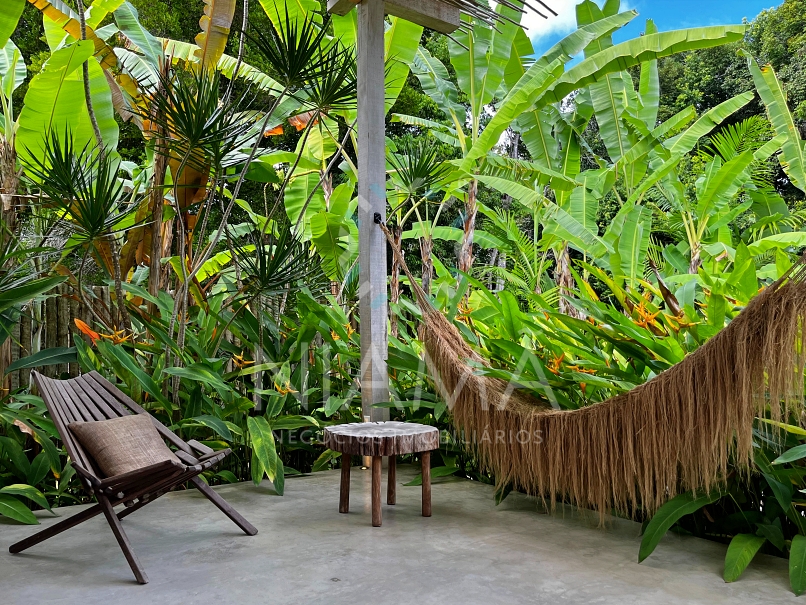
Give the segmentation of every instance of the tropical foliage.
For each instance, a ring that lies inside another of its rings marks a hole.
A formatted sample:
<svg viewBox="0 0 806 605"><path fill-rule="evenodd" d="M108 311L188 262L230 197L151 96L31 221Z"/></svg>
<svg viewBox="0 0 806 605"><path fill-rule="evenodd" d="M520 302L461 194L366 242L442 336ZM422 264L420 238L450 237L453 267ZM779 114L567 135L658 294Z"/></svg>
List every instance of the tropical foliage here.
<svg viewBox="0 0 806 605"><path fill-rule="evenodd" d="M204 476L209 483L270 479L280 495L287 476L330 468L335 455L318 444L327 424L360 420L356 120L355 15L329 18L313 0L284 4L263 0L247 31L237 31L235 2L209 3L196 38L123 0L95 1L81 15L62 2L13 1L0 17L2 216L0 239L0 369L52 368L69 361L106 375L181 436L235 451L224 466ZM798 107L788 106L786 88L772 66L761 63L756 26L725 25L660 33L650 19L641 37L614 44L613 34L637 17L637 12L586 0L577 5L577 29L539 57L509 5L495 6L503 19L498 30L468 22L451 40L393 16L385 34L389 224L433 300L493 368L479 368L566 409L594 404L653 378L723 329L759 290L787 272L805 246L803 198L806 170ZM639 558L648 557L668 528L729 541L724 579L736 580L758 550L791 557L793 590L805 589L802 501L806 433L795 419L777 424L758 419L756 472L726 476L724 492L676 497L648 521ZM40 397L23 389L3 392L0 402L0 515L36 524L32 510L79 501L84 497ZM445 432L433 475L459 474L492 482L450 429L449 413L427 374L417 333L419 314L397 263L391 267L390 414L439 426ZM72 349L38 349L11 364L12 328L23 313L40 323L43 305L61 283L93 313L92 323L75 322ZM726 48L743 49L734 59L751 89L669 104L663 84L674 61L693 61ZM36 63L19 51L17 22L35 15L47 42ZM115 304L103 306L90 286L109 284Z"/></svg>

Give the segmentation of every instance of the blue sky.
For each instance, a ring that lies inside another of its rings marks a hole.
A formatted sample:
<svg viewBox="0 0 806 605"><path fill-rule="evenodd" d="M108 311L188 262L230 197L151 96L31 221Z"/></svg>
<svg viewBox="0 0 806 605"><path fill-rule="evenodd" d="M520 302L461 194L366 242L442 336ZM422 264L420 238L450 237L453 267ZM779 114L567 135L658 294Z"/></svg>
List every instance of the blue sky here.
<svg viewBox="0 0 806 605"><path fill-rule="evenodd" d="M635 9L640 14L631 23L614 35L615 42L622 41L639 35L643 31L646 18L653 18L660 31L700 26L741 23L743 18L751 20L762 10L779 4L780 0L622 0L622 10ZM559 16L545 20L535 15L528 17L527 28L532 38L535 49L539 54L575 28L575 6L579 0L543 0L558 12ZM595 0L601 5L603 0Z"/></svg>

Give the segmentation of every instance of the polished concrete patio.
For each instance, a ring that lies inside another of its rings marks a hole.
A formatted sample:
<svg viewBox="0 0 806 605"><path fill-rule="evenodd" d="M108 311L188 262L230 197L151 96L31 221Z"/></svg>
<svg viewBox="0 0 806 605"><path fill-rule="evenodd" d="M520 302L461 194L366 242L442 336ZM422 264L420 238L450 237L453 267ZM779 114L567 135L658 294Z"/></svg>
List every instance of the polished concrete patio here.
<svg viewBox="0 0 806 605"><path fill-rule="evenodd" d="M726 585L721 577L725 546L698 539L668 535L647 562L637 564L640 525L618 520L599 530L594 519L568 512L561 516L542 515L535 501L515 493L496 508L491 487L460 479L434 480L432 518L420 517L420 488L398 486L398 505L384 508L383 528L370 527L369 472L354 470L350 515L338 514L338 471L331 471L287 480L285 497L277 497L269 485L240 484L217 489L260 530L254 538L245 535L197 492L172 493L125 520L124 525L150 580L150 585L137 585L102 516L19 555L8 555L8 546L37 529L0 521L0 602L4 605L81 604L127 605L192 604L410 604L441 603L517 605L522 603L685 604L796 603L788 587L786 561L759 555L739 581ZM413 477L413 470L400 466L398 478L403 482ZM60 518L72 514L78 507L59 509ZM53 516L40 514L43 526L52 522Z"/></svg>

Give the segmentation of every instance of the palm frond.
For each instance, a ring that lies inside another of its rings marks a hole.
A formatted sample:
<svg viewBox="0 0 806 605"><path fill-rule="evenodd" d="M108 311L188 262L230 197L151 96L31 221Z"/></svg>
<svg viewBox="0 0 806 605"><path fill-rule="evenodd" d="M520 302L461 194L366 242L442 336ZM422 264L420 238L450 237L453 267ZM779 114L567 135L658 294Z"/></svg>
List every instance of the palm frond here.
<svg viewBox="0 0 806 605"><path fill-rule="evenodd" d="M42 191L44 204L61 212L68 221L81 243L92 243L120 230L122 220L132 212L136 204L125 205L124 182L116 177L120 167L120 157L99 148L91 148L89 143L80 150L75 149L72 135L68 132L61 136L52 131L45 139L44 149L40 155L29 153L24 167L26 179L31 187Z"/></svg>

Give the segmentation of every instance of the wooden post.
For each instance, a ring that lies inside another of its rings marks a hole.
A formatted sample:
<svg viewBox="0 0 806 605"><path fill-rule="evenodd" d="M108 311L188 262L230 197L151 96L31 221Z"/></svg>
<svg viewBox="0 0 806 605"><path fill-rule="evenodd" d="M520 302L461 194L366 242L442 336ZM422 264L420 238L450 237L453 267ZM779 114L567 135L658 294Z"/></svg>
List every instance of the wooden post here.
<svg viewBox="0 0 806 605"><path fill-rule="evenodd" d="M69 347L70 300L67 297L68 289L65 284L61 284L58 288L59 295L57 299L57 336L56 343L58 347ZM69 364L57 364L57 375L60 376L69 372Z"/></svg>
<svg viewBox="0 0 806 605"><path fill-rule="evenodd" d="M388 475L387 498L387 505L396 505L396 455L390 455L388 459Z"/></svg>
<svg viewBox="0 0 806 605"><path fill-rule="evenodd" d="M57 327L58 323L57 314L57 303L56 298L51 296L46 300L44 309L45 331L44 348L51 348L57 346ZM42 370L45 376L53 378L57 375L55 366L47 366Z"/></svg>
<svg viewBox="0 0 806 605"><path fill-rule="evenodd" d="M19 356L23 357L31 354L32 348L32 319L31 321L30 310L26 310L20 318L20 343ZM19 372L19 382L21 387L26 388L29 386L30 376L30 370L26 369Z"/></svg>
<svg viewBox="0 0 806 605"><path fill-rule="evenodd" d="M359 302L361 345L361 383L363 416L370 416L372 421L387 420L389 415L388 409L372 407L377 403L388 401L387 348L387 252L384 235L375 223L375 214L385 221L386 209L385 115L384 16L384 0L364 0L358 7L358 51L357 55L358 103L358 160L359 290Z"/></svg>
<svg viewBox="0 0 806 605"><path fill-rule="evenodd" d="M350 476L351 458L351 454L343 453L341 456L341 477L340 492L339 513L349 513L349 507Z"/></svg>
<svg viewBox="0 0 806 605"><path fill-rule="evenodd" d="M80 301L76 298L69 298L69 314L68 331L69 339L68 346L75 346L76 332L72 330L75 325L74 320L79 317L80 311ZM69 369L69 374L71 377L75 377L79 375L79 364L76 362L70 364Z"/></svg>
<svg viewBox="0 0 806 605"><path fill-rule="evenodd" d="M20 348L18 344L21 340L21 320L22 314L12 328L11 334L7 340L9 348L9 363L15 363L20 357ZM9 388L13 391L19 387L20 376L22 372L16 371L9 374L7 378L10 384Z"/></svg>
<svg viewBox="0 0 806 605"><path fill-rule="evenodd" d="M375 527L380 527L382 523L381 498L381 484L382 456L372 456L372 463L371 501L372 515L372 525Z"/></svg>
<svg viewBox="0 0 806 605"><path fill-rule="evenodd" d="M426 517L430 517L432 513L431 500L431 480L430 451L421 452L422 478L422 516Z"/></svg>

